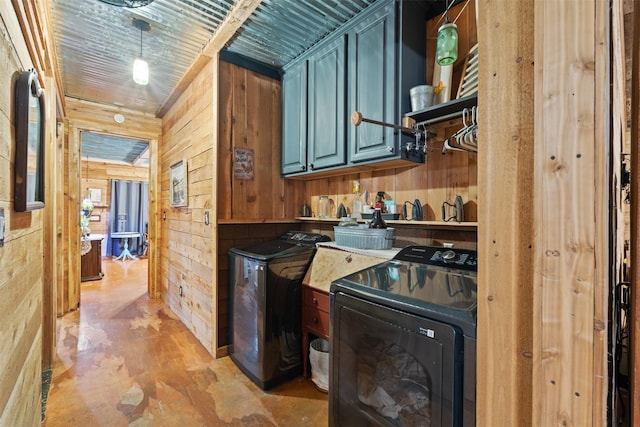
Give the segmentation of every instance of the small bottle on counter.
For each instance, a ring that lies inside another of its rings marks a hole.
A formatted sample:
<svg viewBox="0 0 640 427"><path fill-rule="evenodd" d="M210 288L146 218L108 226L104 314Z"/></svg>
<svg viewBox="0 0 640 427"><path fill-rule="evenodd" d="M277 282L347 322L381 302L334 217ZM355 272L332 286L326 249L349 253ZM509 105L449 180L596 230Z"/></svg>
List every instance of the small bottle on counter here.
<svg viewBox="0 0 640 427"><path fill-rule="evenodd" d="M352 209L351 216L358 218L362 211L362 204L360 192L360 183L356 179L353 183L353 188L352 192L354 193L352 204Z"/></svg>
<svg viewBox="0 0 640 427"><path fill-rule="evenodd" d="M382 191L377 193L377 199L375 203L374 208L380 208L383 213L385 212L384 195L385 193Z"/></svg>
<svg viewBox="0 0 640 427"><path fill-rule="evenodd" d="M388 228L387 227L386 223L382 217L382 213L380 208L376 207L374 211L373 217L370 223L369 224L369 228L382 229Z"/></svg>

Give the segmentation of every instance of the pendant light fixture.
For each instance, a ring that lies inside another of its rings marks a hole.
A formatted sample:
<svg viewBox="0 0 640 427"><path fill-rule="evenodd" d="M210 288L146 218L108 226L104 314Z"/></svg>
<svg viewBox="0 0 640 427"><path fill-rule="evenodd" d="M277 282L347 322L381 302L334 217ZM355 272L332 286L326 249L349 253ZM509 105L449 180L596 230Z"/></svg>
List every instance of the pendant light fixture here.
<svg viewBox="0 0 640 427"><path fill-rule="evenodd" d="M138 58L136 58L133 64L133 78L134 82L140 85L147 85L149 81L149 72L148 63L142 59L142 36L143 32L149 31L150 27L149 23L143 20L134 18L133 21L133 26L140 30L140 54Z"/></svg>
<svg viewBox="0 0 640 427"><path fill-rule="evenodd" d="M444 66L452 64L457 60L458 54L458 39L457 26L455 23L450 21L448 13L449 9L455 2L454 0L449 5L448 0L445 0L446 7L445 14L445 20L438 31L436 53L436 61L440 66Z"/></svg>

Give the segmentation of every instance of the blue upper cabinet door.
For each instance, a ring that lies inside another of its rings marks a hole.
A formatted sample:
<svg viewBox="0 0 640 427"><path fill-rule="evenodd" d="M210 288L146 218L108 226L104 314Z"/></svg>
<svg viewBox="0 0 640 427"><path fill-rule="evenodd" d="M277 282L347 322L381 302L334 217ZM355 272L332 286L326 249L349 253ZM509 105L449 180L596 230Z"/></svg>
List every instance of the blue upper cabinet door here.
<svg viewBox="0 0 640 427"><path fill-rule="evenodd" d="M282 122L282 175L305 172L307 168L307 62L303 61L285 70L282 80L283 117Z"/></svg>
<svg viewBox="0 0 640 427"><path fill-rule="evenodd" d="M348 113L358 111L366 118L394 124L400 120L395 111L396 89L395 85L397 61L395 51L395 1L386 6L380 9L351 29L348 34L349 45L348 49L349 59L348 82L349 82ZM363 162L398 155L398 144L394 129L368 123L363 123L358 126L349 125L350 162Z"/></svg>
<svg viewBox="0 0 640 427"><path fill-rule="evenodd" d="M338 166L346 165L346 121L345 102L346 92L345 85L346 75L345 62L346 58L345 45L345 39L344 35L325 45L319 50L311 55L308 60L309 71L308 106L308 137L309 171Z"/></svg>

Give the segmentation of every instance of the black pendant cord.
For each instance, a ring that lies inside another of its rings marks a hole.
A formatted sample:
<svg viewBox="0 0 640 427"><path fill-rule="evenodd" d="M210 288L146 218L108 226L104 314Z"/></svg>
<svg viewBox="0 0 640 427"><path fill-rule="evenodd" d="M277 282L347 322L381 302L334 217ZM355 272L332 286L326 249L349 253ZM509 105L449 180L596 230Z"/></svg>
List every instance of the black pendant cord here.
<svg viewBox="0 0 640 427"><path fill-rule="evenodd" d="M456 2L453 0L450 5L448 0L445 0L445 13L444 11L445 19L443 25L451 22L448 14L450 7Z"/></svg>

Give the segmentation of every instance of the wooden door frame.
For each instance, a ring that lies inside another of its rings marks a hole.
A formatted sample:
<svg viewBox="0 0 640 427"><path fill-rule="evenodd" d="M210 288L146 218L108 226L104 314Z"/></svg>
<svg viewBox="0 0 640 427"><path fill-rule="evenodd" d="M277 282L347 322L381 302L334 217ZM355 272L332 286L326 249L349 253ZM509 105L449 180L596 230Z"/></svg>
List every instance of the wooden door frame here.
<svg viewBox="0 0 640 427"><path fill-rule="evenodd" d="M640 422L640 367L638 363L640 352L640 294L636 285L640 283L639 255L640 251L639 221L640 209L640 185L636 185L640 182L640 149L638 145L640 134L640 6L635 4L633 14L632 63L631 108L631 220L630 238L631 264L631 297L630 301L631 317L629 322L630 328L630 362L629 371L630 375L629 412L631 417L630 426Z"/></svg>
<svg viewBox="0 0 640 427"><path fill-rule="evenodd" d="M67 121L66 125L69 138L70 148L77 147L77 152L69 151L68 156L72 160L77 156L79 165L80 161L80 133L84 131L115 135L123 137L145 140L149 142L149 204L148 291L148 295L152 298L158 298L160 294L157 283L158 256L156 248L158 236L158 222L159 180L158 145L161 135L161 119L142 113L71 98L66 98ZM69 257L69 267L68 286L80 286L80 255L78 250L77 256ZM77 185L69 186L69 191L67 197L71 203L79 203L80 194L79 175ZM67 209L66 224L77 224L77 216L78 209ZM121 125L113 121L114 113L120 113L127 117L126 125ZM65 296L58 294L58 301ZM76 226L78 235L79 240L79 227ZM71 165L71 160L66 163ZM59 311L58 315L64 314Z"/></svg>

